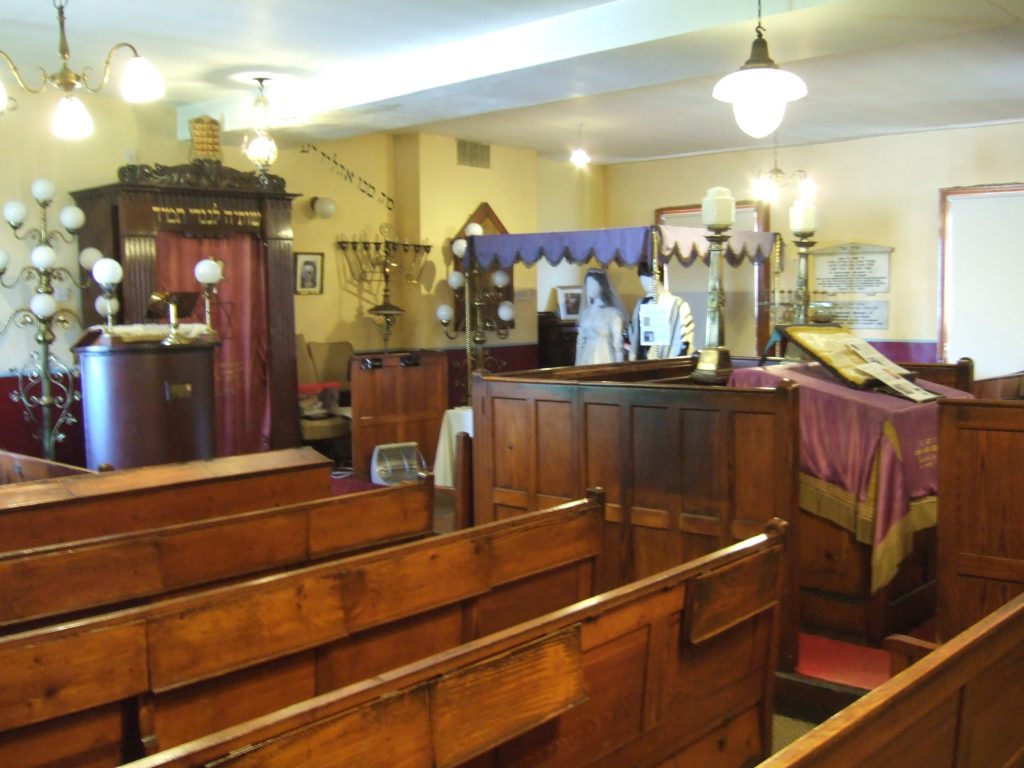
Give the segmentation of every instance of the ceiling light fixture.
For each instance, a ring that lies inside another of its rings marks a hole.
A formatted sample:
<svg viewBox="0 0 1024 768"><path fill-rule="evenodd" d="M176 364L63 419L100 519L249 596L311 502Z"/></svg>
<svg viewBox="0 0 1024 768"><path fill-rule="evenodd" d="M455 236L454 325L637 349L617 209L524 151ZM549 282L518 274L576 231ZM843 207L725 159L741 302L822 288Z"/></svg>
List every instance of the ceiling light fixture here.
<svg viewBox="0 0 1024 768"><path fill-rule="evenodd" d="M591 157L583 147L582 132L583 125L581 122L578 129L578 147L571 151L570 161L577 169L582 169L588 165L591 161Z"/></svg>
<svg viewBox="0 0 1024 768"><path fill-rule="evenodd" d="M109 51L104 62L102 78L96 87L88 82L88 66L78 74L68 67L70 52L65 29L65 8L69 0L54 0L59 26L59 52L62 67L52 75L42 70L42 83L36 88L28 87L10 56L0 49L0 55L6 62L19 86L31 94L41 93L49 84L63 93L52 118L51 129L55 136L62 139L76 140L92 135L94 128L92 119L85 105L74 92L81 87L92 93L98 93L108 82L114 55L120 48L127 48L133 55L125 65L121 77L121 94L126 102L141 103L157 100L165 94L164 81L153 65L140 55L134 46L125 42L114 45ZM0 113L4 112L13 100L9 100L5 86L0 81Z"/></svg>
<svg viewBox="0 0 1024 768"><path fill-rule="evenodd" d="M261 177L265 175L266 170L271 167L278 157L278 149L275 141L269 131L270 120L269 111L269 103L264 90L264 82L269 78L257 77L258 93L254 101L250 115L250 130L243 139L242 151L253 164Z"/></svg>
<svg viewBox="0 0 1024 768"><path fill-rule="evenodd" d="M807 86L801 78L794 74L781 69L769 56L767 42L762 35L765 30L761 22L761 0L758 0L758 21L750 57L740 69L723 77L715 86L712 94L715 99L732 104L736 123L742 131L753 138L763 138L776 130L783 120L788 102L800 99L807 95Z"/></svg>
<svg viewBox="0 0 1024 768"><path fill-rule="evenodd" d="M794 181L799 185L798 198L807 199L813 198L817 190L817 186L804 170L799 170L789 175L779 167L777 137L777 133L773 140L773 164L771 169L767 172L759 170L757 177L753 180L751 190L755 199L770 204L777 203L780 189Z"/></svg>

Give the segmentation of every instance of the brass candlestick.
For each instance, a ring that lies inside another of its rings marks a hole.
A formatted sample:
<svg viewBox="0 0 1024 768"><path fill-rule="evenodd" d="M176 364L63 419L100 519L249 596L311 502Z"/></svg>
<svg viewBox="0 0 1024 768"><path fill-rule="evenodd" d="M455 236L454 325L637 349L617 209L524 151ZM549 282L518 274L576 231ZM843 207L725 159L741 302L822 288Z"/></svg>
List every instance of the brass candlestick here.
<svg viewBox="0 0 1024 768"><path fill-rule="evenodd" d="M817 242L813 239L815 234L813 230L810 231L801 231L793 233L797 250L797 280L793 320L795 324L806 324L808 320L809 297L808 282L808 258L810 250Z"/></svg>
<svg viewBox="0 0 1024 768"><path fill-rule="evenodd" d="M725 345L725 333L723 312L725 305L725 294L722 285L722 259L725 245L730 238L727 226L709 226L710 234L706 235L710 245L709 252L709 276L705 346L701 351L692 378L700 383L715 384L725 384L732 372L731 357L728 349Z"/></svg>

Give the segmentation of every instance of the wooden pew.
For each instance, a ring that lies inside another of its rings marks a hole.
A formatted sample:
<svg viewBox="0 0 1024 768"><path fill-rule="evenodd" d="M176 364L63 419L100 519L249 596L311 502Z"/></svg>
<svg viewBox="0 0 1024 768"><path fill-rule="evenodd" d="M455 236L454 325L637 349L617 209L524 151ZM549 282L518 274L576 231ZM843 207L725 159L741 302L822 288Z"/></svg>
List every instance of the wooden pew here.
<svg viewBox="0 0 1024 768"><path fill-rule="evenodd" d="M592 595L595 563L600 553L600 524L604 499L596 496L516 519L212 589L0 638L0 670L5 671L0 693L0 764L7 768L54 766L99 767L180 743L455 646Z"/></svg>
<svg viewBox="0 0 1024 768"><path fill-rule="evenodd" d="M0 634L5 626L55 616L158 597L178 590L315 561L330 556L385 546L433 534L433 482L430 476L419 482L150 530L0 554Z"/></svg>
<svg viewBox="0 0 1024 768"><path fill-rule="evenodd" d="M1024 475L1018 470L1024 450L1024 403L998 400L945 401L940 405L938 521L938 601L936 613L936 641L940 643L954 636L1024 591ZM896 634L885 641L897 672L936 647L936 643Z"/></svg>
<svg viewBox="0 0 1024 768"><path fill-rule="evenodd" d="M902 768L994 768L1024 765L1024 596L1019 596L882 685L761 764L763 768L847 768L851 766L898 766Z"/></svg>
<svg viewBox="0 0 1024 768"><path fill-rule="evenodd" d="M660 766L748 766L767 755L770 739L775 617L778 605L782 534L777 526L769 533L490 636L172 750L131 764L131 768L196 768L215 765L227 768L297 768L308 765L377 767L406 766L631 766L637 768Z"/></svg>
<svg viewBox="0 0 1024 768"><path fill-rule="evenodd" d="M0 485L44 480L71 475L86 474L95 474L91 470L31 456L0 450Z"/></svg>
<svg viewBox="0 0 1024 768"><path fill-rule="evenodd" d="M10 551L153 528L322 498L330 495L330 461L309 447L99 473L92 473L0 486L0 551Z"/></svg>
<svg viewBox="0 0 1024 768"><path fill-rule="evenodd" d="M613 380L619 366L585 366L571 374L557 369L475 377L473 388L474 431L473 466L476 522L500 519L581 495L587 487L602 486L607 494L605 537L608 570L599 574L599 588L606 589L623 583L622 578L643 577L755 534L772 518L794 520L798 504L798 388L785 383L774 390L694 386L679 378L693 366L689 358L628 363L620 367L626 380ZM795 557L786 566L785 590L793 596L784 603L780 660L783 670L795 668L798 629ZM596 370L602 375L599 381L586 380Z"/></svg>

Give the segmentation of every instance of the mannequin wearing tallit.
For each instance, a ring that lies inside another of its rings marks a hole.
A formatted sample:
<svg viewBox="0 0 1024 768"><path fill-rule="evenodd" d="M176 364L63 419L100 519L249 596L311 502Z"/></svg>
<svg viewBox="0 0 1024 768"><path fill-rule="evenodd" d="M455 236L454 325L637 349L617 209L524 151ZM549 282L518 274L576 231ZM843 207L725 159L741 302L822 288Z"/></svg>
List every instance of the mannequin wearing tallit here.
<svg viewBox="0 0 1024 768"><path fill-rule="evenodd" d="M652 312L646 317L653 318L661 327L656 329L644 325L642 308L655 302L654 281L650 265L642 262L638 268L638 274L645 296L635 305L628 331L630 360L677 357L693 354L694 346L694 324L691 309L685 300L670 293L662 287L659 293L656 312ZM650 340L659 336L669 341L665 344L653 345Z"/></svg>
<svg viewBox="0 0 1024 768"><path fill-rule="evenodd" d="M588 271L584 282L586 306L579 320L575 366L624 361L623 329L625 322L625 313L621 303L610 282L607 273L602 270L594 269Z"/></svg>

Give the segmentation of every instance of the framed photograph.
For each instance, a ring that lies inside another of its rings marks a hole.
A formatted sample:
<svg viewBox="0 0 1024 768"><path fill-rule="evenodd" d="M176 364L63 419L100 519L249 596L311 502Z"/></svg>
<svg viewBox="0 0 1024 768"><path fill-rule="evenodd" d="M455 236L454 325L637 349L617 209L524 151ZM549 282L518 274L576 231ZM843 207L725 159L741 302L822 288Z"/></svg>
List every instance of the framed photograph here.
<svg viewBox="0 0 1024 768"><path fill-rule="evenodd" d="M304 295L323 294L323 276L324 254L320 253L295 253L295 294Z"/></svg>
<svg viewBox="0 0 1024 768"><path fill-rule="evenodd" d="M583 302L583 286L559 286L555 288L556 292L559 317L562 322L570 321L576 322L579 320Z"/></svg>

